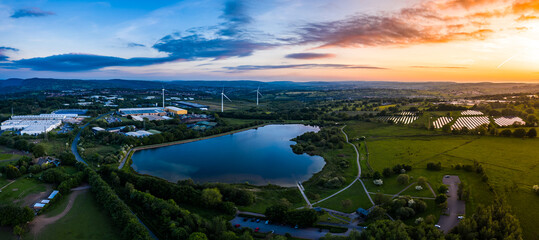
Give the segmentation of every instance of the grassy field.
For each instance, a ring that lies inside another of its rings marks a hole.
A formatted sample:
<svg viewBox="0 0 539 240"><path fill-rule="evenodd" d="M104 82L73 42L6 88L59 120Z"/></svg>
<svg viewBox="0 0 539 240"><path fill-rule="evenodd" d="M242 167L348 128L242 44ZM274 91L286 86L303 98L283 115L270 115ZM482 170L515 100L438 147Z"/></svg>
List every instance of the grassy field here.
<svg viewBox="0 0 539 240"><path fill-rule="evenodd" d="M322 171L316 174L310 179L303 183L307 195L311 201L324 198L330 195L344 187L348 185L357 177L358 169L356 159L356 154L352 146L345 144L343 149L337 149L327 150L323 152L316 154L323 157L326 162L326 164L322 170ZM340 176L344 176L345 181L341 188L333 189L326 188L313 184L319 178L325 177L327 178L326 174L330 174L334 172L338 172ZM347 160L349 167L342 171L338 169L336 165L343 160ZM328 164L328 163L333 161L334 165Z"/></svg>
<svg viewBox="0 0 539 240"><path fill-rule="evenodd" d="M268 207L282 202L282 199L286 199L292 206L293 208L302 206L306 204L297 188L273 188L265 187L260 189L253 187L249 189L255 194L255 203L250 206L237 206L242 211L247 211L251 212L264 213L265 209Z"/></svg>
<svg viewBox="0 0 539 240"><path fill-rule="evenodd" d="M352 138L365 136L369 153L369 162L373 169L380 172L387 167L391 168L395 165L404 163L413 166L413 170L407 173L412 178L411 182L421 176L426 177L435 191L442 183L443 176L447 174L458 175L462 181L471 187L471 198L467 203L466 210L467 214L471 214L478 204L489 204L494 196L486 183L482 182L479 175L474 172L467 172L463 170L456 170L451 167L457 164L471 164L475 161L482 164L489 179L489 183L494 187L496 193L506 197L520 221L525 233L525 239L531 239L535 236L539 236L539 229L534 226L535 219L539 218L539 212L529 210L539 208L539 199L531 190L532 186L539 183L539 174L537 170L539 151L539 139L523 139L488 136L446 135L438 131L431 131L407 127L375 123L351 122L345 129ZM369 191L393 194L399 191L407 185L397 184L395 174L391 177L384 179L384 185L379 187L366 180L365 182ZM428 171L425 166L429 162L441 162L443 169L439 171ZM429 193L411 194L417 192L412 185L404 194L423 196Z"/></svg>
<svg viewBox="0 0 539 240"><path fill-rule="evenodd" d="M8 204L12 203L16 203L21 201L28 195L42 192L46 191L46 184L33 179L28 179L23 176L16 180L15 182L4 188L0 194L0 203ZM1 185L4 186L5 184Z"/></svg>
<svg viewBox="0 0 539 240"><path fill-rule="evenodd" d="M371 208L372 204L368 198L360 182L356 182L349 188L336 196L314 206L318 206L335 210L347 213L352 213L360 207L366 209ZM343 206L342 202L345 200L351 200L352 204L348 206Z"/></svg>
<svg viewBox="0 0 539 240"><path fill-rule="evenodd" d="M86 192L78 196L75 200L73 208L67 213L67 215L52 224L47 226L36 238L38 240L72 239L119 239L120 237L112 222L103 209L101 209L90 193ZM63 210L62 206L60 206L47 214L56 215ZM26 236L22 239L34 239L29 236Z"/></svg>

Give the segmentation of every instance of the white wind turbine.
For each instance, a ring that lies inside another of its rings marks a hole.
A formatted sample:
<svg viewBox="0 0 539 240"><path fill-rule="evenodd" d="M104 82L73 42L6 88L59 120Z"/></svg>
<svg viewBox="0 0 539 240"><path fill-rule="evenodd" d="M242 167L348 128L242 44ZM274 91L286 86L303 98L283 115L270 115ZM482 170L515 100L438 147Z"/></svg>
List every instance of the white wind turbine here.
<svg viewBox="0 0 539 240"><path fill-rule="evenodd" d="M221 112L225 111L224 110L224 98L225 98L231 102L232 102L224 93L224 87L221 94Z"/></svg>
<svg viewBox="0 0 539 240"><path fill-rule="evenodd" d="M256 91L256 103L257 107L259 104L259 96L262 97L262 95L259 91L259 86Z"/></svg>

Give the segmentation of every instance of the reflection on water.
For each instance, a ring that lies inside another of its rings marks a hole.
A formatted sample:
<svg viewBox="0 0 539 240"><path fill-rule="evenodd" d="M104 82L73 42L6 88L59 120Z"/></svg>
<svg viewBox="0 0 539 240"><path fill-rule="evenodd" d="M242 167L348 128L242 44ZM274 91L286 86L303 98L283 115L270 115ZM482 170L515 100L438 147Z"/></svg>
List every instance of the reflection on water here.
<svg viewBox="0 0 539 240"><path fill-rule="evenodd" d="M138 151L132 157L133 162L132 166L137 172L163 178L173 182L184 179L191 178L197 182L215 182L238 183L248 182L257 185L264 185L270 183L285 186L293 186L298 181L304 181L308 179L315 173L320 171L325 163L322 157L318 156L298 155L292 152L290 145L295 144L291 139L306 132L319 131L317 127L294 124L292 125L270 125L233 134L205 140L182 144Z"/></svg>

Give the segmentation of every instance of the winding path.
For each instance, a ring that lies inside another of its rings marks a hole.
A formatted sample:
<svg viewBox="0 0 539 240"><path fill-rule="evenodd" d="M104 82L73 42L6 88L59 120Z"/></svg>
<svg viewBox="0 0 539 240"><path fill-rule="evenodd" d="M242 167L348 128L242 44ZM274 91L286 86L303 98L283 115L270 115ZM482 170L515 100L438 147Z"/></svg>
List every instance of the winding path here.
<svg viewBox="0 0 539 240"><path fill-rule="evenodd" d="M344 191L351 187L356 181L359 181L364 189L365 193L369 199L372 204L375 205L373 200L372 199L365 186L365 185L360 178L361 176L360 156L359 152L357 148L354 144L349 142L349 139L347 135L344 131L346 125L341 128L341 131L344 135L347 143L351 145L354 149L356 153L356 160L358 168L358 174L356 178L347 186L333 194L327 197L316 202L312 203L312 205L315 205L322 202L327 200Z"/></svg>

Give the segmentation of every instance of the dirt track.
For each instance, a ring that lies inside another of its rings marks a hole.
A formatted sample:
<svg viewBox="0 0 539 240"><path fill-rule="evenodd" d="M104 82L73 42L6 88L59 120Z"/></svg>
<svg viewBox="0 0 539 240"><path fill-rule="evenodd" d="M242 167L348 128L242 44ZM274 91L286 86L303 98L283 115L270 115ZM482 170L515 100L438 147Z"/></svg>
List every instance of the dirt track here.
<svg viewBox="0 0 539 240"><path fill-rule="evenodd" d="M73 191L69 196L69 201L65 209L59 214L55 216L51 217L48 218L43 215L40 215L35 218L29 225L30 231L29 235L34 237L32 238L36 239L36 235L37 237L42 230L42 229L51 224L57 221L63 217L70 211L73 206L75 200L78 195L88 190L86 189L79 191Z"/></svg>

